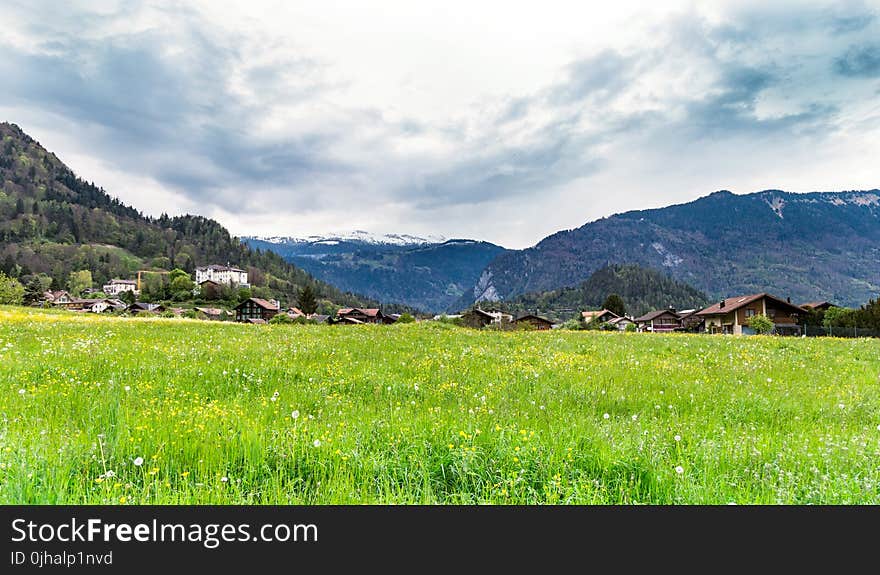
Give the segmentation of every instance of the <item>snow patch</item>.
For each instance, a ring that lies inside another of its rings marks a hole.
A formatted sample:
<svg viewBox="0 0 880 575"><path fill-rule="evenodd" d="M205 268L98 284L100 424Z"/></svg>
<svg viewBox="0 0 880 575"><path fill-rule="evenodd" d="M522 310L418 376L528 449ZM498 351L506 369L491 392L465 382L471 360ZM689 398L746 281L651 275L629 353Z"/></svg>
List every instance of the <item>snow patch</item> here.
<svg viewBox="0 0 880 575"><path fill-rule="evenodd" d="M772 199L768 200L765 197L765 201L779 218L783 220L783 214L782 209L786 203L781 197L774 196Z"/></svg>
<svg viewBox="0 0 880 575"><path fill-rule="evenodd" d="M399 246L433 244L446 242L446 237L439 235L430 235L423 237L406 234L376 234L362 230L355 231L298 237L288 236L254 236L250 238L274 244L291 244L306 243L328 245L337 245L342 242L358 242L376 245L395 245Z"/></svg>
<svg viewBox="0 0 880 575"><path fill-rule="evenodd" d="M684 259L670 252L659 242L653 242L651 245L654 250L660 255L664 257L662 264L665 267L675 267L683 262Z"/></svg>

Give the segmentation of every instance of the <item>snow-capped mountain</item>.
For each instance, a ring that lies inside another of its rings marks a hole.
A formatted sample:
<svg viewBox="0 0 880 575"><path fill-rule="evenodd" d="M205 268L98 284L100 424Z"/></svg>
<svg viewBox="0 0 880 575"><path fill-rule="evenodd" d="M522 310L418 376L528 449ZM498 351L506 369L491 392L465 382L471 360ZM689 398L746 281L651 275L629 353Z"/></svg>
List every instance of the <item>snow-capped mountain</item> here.
<svg viewBox="0 0 880 575"><path fill-rule="evenodd" d="M353 242L376 245L411 246L442 243L446 241L445 237L438 235L430 235L423 237L406 234L378 234L360 230L353 231L301 237L279 236L272 236L268 237L254 236L248 238L272 244L312 244L335 245L345 242Z"/></svg>

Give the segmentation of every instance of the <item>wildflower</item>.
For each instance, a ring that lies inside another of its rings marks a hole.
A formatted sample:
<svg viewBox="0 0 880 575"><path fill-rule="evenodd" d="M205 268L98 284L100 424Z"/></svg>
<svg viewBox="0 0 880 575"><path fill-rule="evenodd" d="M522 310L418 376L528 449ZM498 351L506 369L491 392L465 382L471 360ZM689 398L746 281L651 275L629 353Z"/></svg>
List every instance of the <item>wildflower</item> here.
<svg viewBox="0 0 880 575"><path fill-rule="evenodd" d="M608 420L610 418L610 414L608 413L604 413L603 415L603 419Z"/></svg>
<svg viewBox="0 0 880 575"><path fill-rule="evenodd" d="M222 476L220 480L225 483L228 482L228 477L226 476Z"/></svg>
<svg viewBox="0 0 880 575"><path fill-rule="evenodd" d="M315 439L313 443L313 446L316 448L320 447L321 443L322 442L318 439Z"/></svg>
<svg viewBox="0 0 880 575"><path fill-rule="evenodd" d="M26 390L22 388L18 390L19 395L24 395L26 392Z"/></svg>
<svg viewBox="0 0 880 575"><path fill-rule="evenodd" d="M632 420L635 421L637 421L638 417L637 414L633 414L632 416Z"/></svg>
<svg viewBox="0 0 880 575"><path fill-rule="evenodd" d="M846 406L842 403L838 404L838 406L840 409L844 409L845 407Z"/></svg>
<svg viewBox="0 0 880 575"><path fill-rule="evenodd" d="M127 498L125 496L121 496L123 497L120 497L119 502L120 504L124 504L127 502Z"/></svg>
<svg viewBox="0 0 880 575"><path fill-rule="evenodd" d="M877 429L879 432L880 430L880 424L878 424Z"/></svg>
<svg viewBox="0 0 880 575"><path fill-rule="evenodd" d="M145 460L141 457L136 457L133 461L134 465L139 467L143 465L144 461Z"/></svg>
<svg viewBox="0 0 880 575"><path fill-rule="evenodd" d="M130 391L131 389L132 388L128 385L127 385L123 387L125 391Z"/></svg>
<svg viewBox="0 0 880 575"><path fill-rule="evenodd" d="M112 470L108 470L107 472L106 470L105 476L109 478L114 477L115 477L115 472Z"/></svg>
<svg viewBox="0 0 880 575"><path fill-rule="evenodd" d="M680 442L681 440L681 436L677 434L674 436L674 440L677 442Z"/></svg>
<svg viewBox="0 0 880 575"><path fill-rule="evenodd" d="M767 380L768 383L772 383L773 379L772 381L772 378L768 377Z"/></svg>
<svg viewBox="0 0 880 575"><path fill-rule="evenodd" d="M680 475L684 473L684 470L682 466L676 466L675 468L675 472Z"/></svg>
<svg viewBox="0 0 880 575"><path fill-rule="evenodd" d="M292 419L297 420L300 414L300 413L298 410L294 410L291 414Z"/></svg>

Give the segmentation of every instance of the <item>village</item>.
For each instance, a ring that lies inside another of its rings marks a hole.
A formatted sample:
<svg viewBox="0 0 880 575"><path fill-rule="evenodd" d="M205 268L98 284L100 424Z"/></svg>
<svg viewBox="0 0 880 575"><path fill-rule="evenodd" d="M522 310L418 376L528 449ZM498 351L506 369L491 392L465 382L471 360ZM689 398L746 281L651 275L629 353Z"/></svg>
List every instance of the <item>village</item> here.
<svg viewBox="0 0 880 575"><path fill-rule="evenodd" d="M807 335L807 318L820 316L835 305L829 301L819 301L796 304L789 298L783 299L766 292L725 298L702 309L657 309L636 317L606 309L581 311L575 320L555 321L537 313L524 313L516 316L496 307L484 309L480 304L459 314L442 314L419 319L406 315L404 321L442 321L473 328L547 330L563 328L650 333L668 333L681 332L738 335L769 333L780 335ZM179 316L205 320L237 322L255 324L294 322L355 325L360 324L392 324L401 320L401 314L385 314L378 308L343 307L331 314L307 313L295 306L284 306L276 299L248 297L230 309L205 305L198 305L188 308L141 300L141 276L139 272L137 279L112 279L97 290L87 286L77 298L66 290L46 291L38 305L85 313L111 313L134 316L147 315L172 317ZM192 291L194 298L226 288L249 289L248 271L232 266L215 264L196 268Z"/></svg>

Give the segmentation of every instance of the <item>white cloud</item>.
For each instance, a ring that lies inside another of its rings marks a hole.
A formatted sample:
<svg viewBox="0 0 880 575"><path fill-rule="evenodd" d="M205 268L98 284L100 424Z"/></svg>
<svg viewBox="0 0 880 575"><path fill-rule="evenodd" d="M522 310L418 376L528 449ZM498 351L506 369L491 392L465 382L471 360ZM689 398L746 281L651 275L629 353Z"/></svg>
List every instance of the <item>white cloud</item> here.
<svg viewBox="0 0 880 575"><path fill-rule="evenodd" d="M0 14L10 31L0 42L0 73L7 81L0 103L5 119L19 124L82 175L147 213L194 211L216 218L237 234L307 234L342 229L474 237L517 248L531 245L545 235L610 213L683 201L723 188L744 193L770 187L802 191L877 187L880 123L877 7L856 3L662 2L540 2L271 2L174 4L132 1L3 3Z"/></svg>

